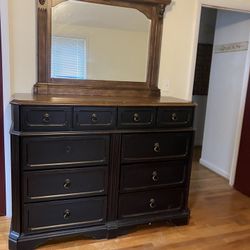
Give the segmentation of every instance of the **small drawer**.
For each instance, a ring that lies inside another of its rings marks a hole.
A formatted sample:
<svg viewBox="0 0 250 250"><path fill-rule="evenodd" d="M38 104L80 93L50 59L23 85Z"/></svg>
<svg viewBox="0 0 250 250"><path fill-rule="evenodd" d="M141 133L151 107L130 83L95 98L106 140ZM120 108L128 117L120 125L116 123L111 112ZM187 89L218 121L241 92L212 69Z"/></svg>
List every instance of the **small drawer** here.
<svg viewBox="0 0 250 250"><path fill-rule="evenodd" d="M37 107L29 106L25 106L21 108L21 126L23 131L55 131L70 130L72 126L72 109L69 107L46 107L48 106Z"/></svg>
<svg viewBox="0 0 250 250"><path fill-rule="evenodd" d="M150 128L154 127L155 123L155 118L156 110L153 108L119 108L118 111L118 127L121 128Z"/></svg>
<svg viewBox="0 0 250 250"><path fill-rule="evenodd" d="M24 169L36 169L55 168L59 168L73 166L83 166L104 165L108 165L109 155L109 135L93 135L91 136L56 136L36 137L24 138L22 142L22 162Z"/></svg>
<svg viewBox="0 0 250 250"><path fill-rule="evenodd" d="M173 132L163 133L131 134L123 135L122 140L122 163L136 162L140 162L154 160L165 160L177 158L184 158L188 156L192 143L193 135L193 132Z"/></svg>
<svg viewBox="0 0 250 250"><path fill-rule="evenodd" d="M150 163L138 164L126 165L122 166L121 178L121 182L120 187L121 192L126 192L130 191L143 190L155 188L160 188L164 187L173 186L183 185L185 182L185 180L187 165L186 161L170 161L168 162Z"/></svg>
<svg viewBox="0 0 250 250"><path fill-rule="evenodd" d="M24 233L29 232L46 231L67 228L71 228L94 225L103 224L106 219L106 197L95 197L93 198L87 198L74 200L69 200L50 202L45 202L29 204L24 205L24 212L23 231Z"/></svg>
<svg viewBox="0 0 250 250"><path fill-rule="evenodd" d="M119 218L126 218L131 217L142 216L146 215L170 212L175 212L179 211L183 208L184 204L184 189L178 189L174 190L168 189L162 189L164 190L151 191L147 192L143 192L124 194L120 195L119 202Z"/></svg>
<svg viewBox="0 0 250 250"><path fill-rule="evenodd" d="M90 168L59 170L34 171L26 172L24 174L24 198L25 202L41 201L45 200L56 199L63 199L68 198L89 196L100 195L105 195L107 191L107 167L92 167Z"/></svg>
<svg viewBox="0 0 250 250"><path fill-rule="evenodd" d="M179 107L181 108L175 107L177 108L159 108L158 111L157 122L157 126L163 128L172 128L177 127L175 128L186 127L191 127L193 126L194 108L187 108Z"/></svg>
<svg viewBox="0 0 250 250"><path fill-rule="evenodd" d="M73 126L75 130L96 129L111 129L115 128L116 122L116 108L108 108L88 107L78 107L74 108L74 124Z"/></svg>

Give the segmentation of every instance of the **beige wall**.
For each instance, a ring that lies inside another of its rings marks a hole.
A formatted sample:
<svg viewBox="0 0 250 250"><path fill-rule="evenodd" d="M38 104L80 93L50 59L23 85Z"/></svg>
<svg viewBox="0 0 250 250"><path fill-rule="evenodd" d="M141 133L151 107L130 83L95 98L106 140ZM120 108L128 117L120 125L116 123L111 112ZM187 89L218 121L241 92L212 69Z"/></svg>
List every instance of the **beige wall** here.
<svg viewBox="0 0 250 250"><path fill-rule="evenodd" d="M198 30L200 11L200 1L204 4L213 5L217 7L224 7L245 10L250 10L250 0L173 0L172 4L167 9L164 24L164 30L162 48L162 52L160 76L160 86L163 90L163 94L173 95L174 96L191 100L192 92L192 87L194 67L194 62L196 55L196 47L198 36ZM36 80L36 15L35 0L8 0L9 4L10 24L11 48L10 47L11 57L12 92L31 92L32 87Z"/></svg>

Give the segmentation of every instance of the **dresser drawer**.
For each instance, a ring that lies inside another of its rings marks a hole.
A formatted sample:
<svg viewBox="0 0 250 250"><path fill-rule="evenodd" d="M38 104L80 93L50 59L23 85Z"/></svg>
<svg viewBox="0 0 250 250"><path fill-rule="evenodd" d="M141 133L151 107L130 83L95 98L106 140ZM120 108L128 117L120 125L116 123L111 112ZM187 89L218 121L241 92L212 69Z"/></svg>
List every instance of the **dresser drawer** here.
<svg viewBox="0 0 250 250"><path fill-rule="evenodd" d="M170 186L183 185L185 182L186 173L187 165L186 161L170 161L168 162L150 163L126 165L122 166L120 188L121 192L141 190L152 188L160 188Z"/></svg>
<svg viewBox="0 0 250 250"><path fill-rule="evenodd" d="M90 167L90 168L58 170L32 171L24 173L24 182L23 186L24 194L23 193L25 202L29 202L46 200L53 199L62 199L76 197L91 196L98 195L102 195L106 194L107 190L107 167Z"/></svg>
<svg viewBox="0 0 250 250"><path fill-rule="evenodd" d="M120 195L119 202L119 218L123 218L139 216L168 212L172 212L176 211L181 210L184 204L184 190L182 189L171 190L167 189L154 191L146 192L141 192L129 194L124 194Z"/></svg>
<svg viewBox="0 0 250 250"><path fill-rule="evenodd" d="M157 125L158 127L167 128L172 128L177 127L175 128L184 127L192 127L193 123L194 109L192 108L188 108L179 107L175 108L159 108L158 110L157 121Z"/></svg>
<svg viewBox="0 0 250 250"><path fill-rule="evenodd" d="M123 135L122 140L122 163L134 162L138 162L152 160L166 160L172 158L183 158L188 156L192 143L193 136L193 132L170 132L166 133L153 133L131 134Z"/></svg>
<svg viewBox="0 0 250 250"><path fill-rule="evenodd" d="M155 116L156 112L154 108L119 108L118 111L118 127L121 128L150 128L154 127L155 123Z"/></svg>
<svg viewBox="0 0 250 250"><path fill-rule="evenodd" d="M95 135L91 136L56 136L36 137L24 138L22 144L22 157L23 167L26 169L34 169L55 168L71 166L105 165L108 163L109 155L109 136L105 135Z"/></svg>
<svg viewBox="0 0 250 250"><path fill-rule="evenodd" d="M23 233L28 232L45 231L52 230L85 226L96 225L104 223L106 219L106 197L96 197L92 198L87 198L74 200L69 200L50 202L45 202L29 204L24 205L24 212Z"/></svg>
<svg viewBox="0 0 250 250"><path fill-rule="evenodd" d="M77 107L75 108L74 109L74 126L73 124L74 129L78 130L91 129L110 129L115 128L116 122L116 108L108 108L88 107Z"/></svg>
<svg viewBox="0 0 250 250"><path fill-rule="evenodd" d="M68 107L51 107L43 106L37 107L29 106L25 106L21 108L21 126L23 131L55 131L70 130L72 125L72 108Z"/></svg>

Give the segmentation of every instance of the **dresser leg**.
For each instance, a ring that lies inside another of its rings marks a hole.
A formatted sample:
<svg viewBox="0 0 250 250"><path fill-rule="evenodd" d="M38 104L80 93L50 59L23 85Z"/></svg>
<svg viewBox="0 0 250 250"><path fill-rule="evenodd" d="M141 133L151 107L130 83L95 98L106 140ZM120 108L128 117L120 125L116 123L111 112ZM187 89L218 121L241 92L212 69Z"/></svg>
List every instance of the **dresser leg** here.
<svg viewBox="0 0 250 250"><path fill-rule="evenodd" d="M40 245L45 242L44 240L40 241L42 240L26 241L17 241L10 239L9 240L9 250L33 250Z"/></svg>

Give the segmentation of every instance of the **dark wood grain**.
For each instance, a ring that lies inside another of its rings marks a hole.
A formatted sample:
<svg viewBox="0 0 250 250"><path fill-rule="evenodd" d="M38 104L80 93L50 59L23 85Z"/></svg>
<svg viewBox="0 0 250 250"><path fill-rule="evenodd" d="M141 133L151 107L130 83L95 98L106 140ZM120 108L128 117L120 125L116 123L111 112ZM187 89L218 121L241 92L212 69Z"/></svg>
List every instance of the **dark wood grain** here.
<svg viewBox="0 0 250 250"><path fill-rule="evenodd" d="M65 106L69 105L88 106L96 106L103 107L112 106L129 107L127 106L134 107L151 107L149 106L157 107L161 106L174 107L174 106L178 107L189 106L193 107L196 105L190 101L180 99L171 97L136 97L138 98L130 97L118 97L114 95L110 97L98 96L89 96L65 95L43 95L21 94L15 94L12 99L11 104L22 105L47 105L52 106L57 105L55 106L61 105Z"/></svg>
<svg viewBox="0 0 250 250"><path fill-rule="evenodd" d="M193 112L194 104L170 98L162 99L158 98L139 100L135 106L123 106L118 104L125 99L114 98L107 98L105 103L103 98L93 97L63 98L43 96L30 96L25 105L19 104L26 99L13 101L13 113L14 125L11 130L12 142L12 171L13 209L12 226L9 237L9 250L32 250L42 243L52 240L63 239L69 236L89 236L95 238L112 238L124 234L140 225L155 223L165 223L176 225L183 225L188 223L190 215L187 202L188 198L191 167L191 157L193 141L193 116L189 117L188 128L185 123L177 124L172 124L171 128L158 128L156 120L160 123L168 119L168 112L174 112L178 113L178 109ZM89 114L94 113L100 117L100 125L114 121L112 127L89 129L83 129L74 125L79 123L84 124L89 122ZM55 117L48 121L45 126L41 126L41 110L47 112L56 112ZM64 123L65 119L73 124L69 127L59 131L48 125ZM149 122L151 127L139 126L134 126L134 114L137 114L142 124ZM22 125L21 120L40 126L39 130L35 130L31 127ZM130 127L120 128L118 114L121 114L121 122L132 123ZM77 121L73 116L82 111L83 117ZM158 102L169 111L160 115L161 107ZM38 105L36 98L48 102L43 105ZM155 170L159 179L153 179ZM179 118L186 120L186 116L178 115ZM89 105L92 101L100 105ZM113 104L108 107L102 103ZM26 105L32 101L32 105ZM144 102L147 106L141 106ZM131 98L129 104L133 103Z"/></svg>
<svg viewBox="0 0 250 250"><path fill-rule="evenodd" d="M0 31L0 104L1 102L0 109L0 216L6 214L6 203L5 184L5 169L4 150L4 126L3 103L3 84L2 65L2 55L1 36L1 28ZM0 23L1 25L1 21Z"/></svg>
<svg viewBox="0 0 250 250"><path fill-rule="evenodd" d="M38 5L38 82L34 87L34 93L39 94L74 94L79 95L124 96L142 96L146 97L153 96L160 96L160 91L158 88L158 79L160 59L161 42L162 36L163 17L166 5L170 4L171 0L148 0L144 1L140 0L127 0L123 1L119 0L80 0L86 2L131 8L136 9L143 13L147 18L151 20L150 43L149 46L147 76L146 82L142 83L115 81L89 80L83 80L55 79L51 78L51 8L63 1L53 0L47 0L45 5Z"/></svg>

